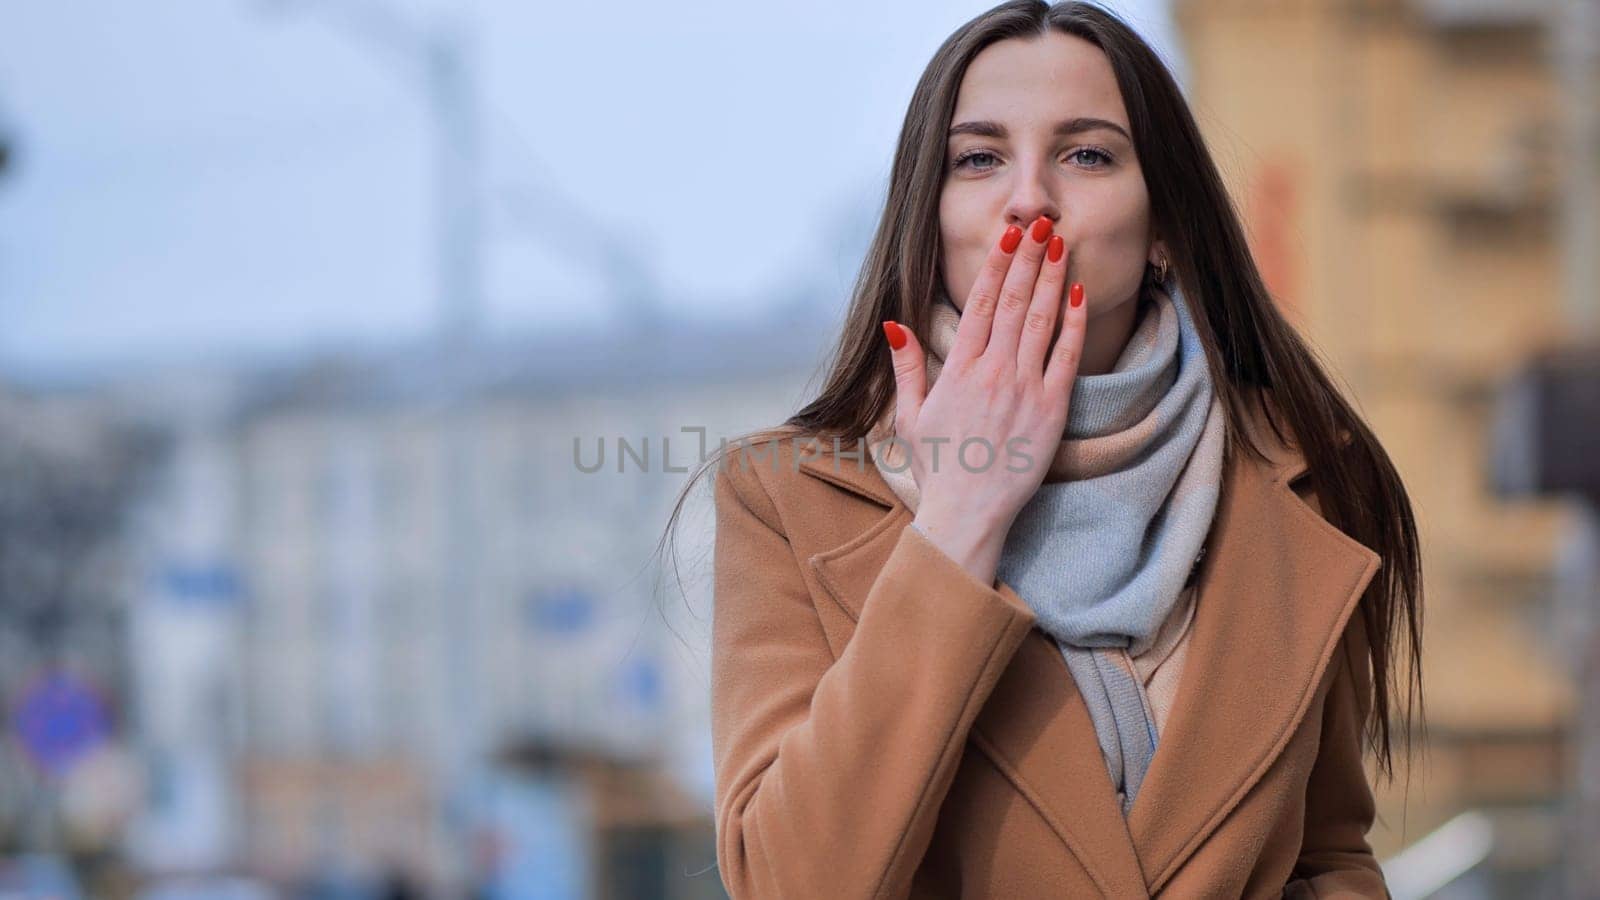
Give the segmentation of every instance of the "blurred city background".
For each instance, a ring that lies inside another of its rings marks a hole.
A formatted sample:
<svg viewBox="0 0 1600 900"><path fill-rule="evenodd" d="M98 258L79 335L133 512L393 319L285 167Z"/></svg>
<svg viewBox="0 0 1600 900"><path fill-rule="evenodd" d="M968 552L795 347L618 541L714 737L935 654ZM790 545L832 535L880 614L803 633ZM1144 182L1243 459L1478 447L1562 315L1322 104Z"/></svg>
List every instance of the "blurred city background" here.
<svg viewBox="0 0 1600 900"><path fill-rule="evenodd" d="M784 419L813 391L881 202L896 133L915 79L939 42L989 3L824 3L781 9L714 1L682 7L400 0L236 0L113 5L70 0L0 10L0 872L0 898L695 898L724 896L715 866L708 715L711 507L706 489L690 497L676 546L654 555L668 513L702 445ZM1600 167L1600 4L1590 0L1127 0L1107 3L1149 38L1179 75L1238 203L1270 287L1379 432L1413 493L1426 559L1426 740L1381 798L1373 840L1397 898L1600 897Z"/></svg>

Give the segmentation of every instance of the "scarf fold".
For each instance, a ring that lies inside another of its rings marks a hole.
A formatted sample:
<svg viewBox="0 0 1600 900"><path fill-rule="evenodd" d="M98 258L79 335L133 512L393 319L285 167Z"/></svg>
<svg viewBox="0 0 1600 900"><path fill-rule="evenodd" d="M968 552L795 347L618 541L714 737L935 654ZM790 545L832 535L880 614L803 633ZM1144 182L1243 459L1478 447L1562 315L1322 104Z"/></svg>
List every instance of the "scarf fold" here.
<svg viewBox="0 0 1600 900"><path fill-rule="evenodd" d="M1157 647L1165 623L1189 618L1194 592L1186 589L1215 514L1222 474L1225 419L1187 303L1175 277L1165 284L1145 283L1135 328L1110 373L1075 377L1065 432L1038 491L1020 510L1006 538L997 573L1037 614L1037 626L1055 640L1091 715L1100 746L1125 816L1130 810L1157 746L1158 730L1135 659ZM889 486L913 512L921 499L901 441L893 441L893 404L867 436L874 461ZM941 291L935 302L926 356L927 389L931 391L955 338L960 312Z"/></svg>

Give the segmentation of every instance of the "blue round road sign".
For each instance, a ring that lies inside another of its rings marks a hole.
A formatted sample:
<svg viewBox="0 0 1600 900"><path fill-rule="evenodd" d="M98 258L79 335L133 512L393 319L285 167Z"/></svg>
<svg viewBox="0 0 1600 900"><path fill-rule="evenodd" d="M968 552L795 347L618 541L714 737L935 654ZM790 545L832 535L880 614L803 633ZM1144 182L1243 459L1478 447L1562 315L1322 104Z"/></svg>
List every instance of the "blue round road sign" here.
<svg viewBox="0 0 1600 900"><path fill-rule="evenodd" d="M99 696L87 685L65 672L54 672L39 678L24 693L13 714L13 728L26 752L37 766L55 776L62 775L87 753L106 739L109 728L105 708Z"/></svg>

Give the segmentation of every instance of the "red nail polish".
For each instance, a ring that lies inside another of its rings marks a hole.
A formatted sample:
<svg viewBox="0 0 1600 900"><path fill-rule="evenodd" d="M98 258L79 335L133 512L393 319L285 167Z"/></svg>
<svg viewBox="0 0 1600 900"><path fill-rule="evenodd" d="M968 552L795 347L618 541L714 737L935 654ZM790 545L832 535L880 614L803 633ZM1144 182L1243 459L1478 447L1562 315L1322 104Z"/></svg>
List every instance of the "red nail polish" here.
<svg viewBox="0 0 1600 900"><path fill-rule="evenodd" d="M1005 231L1000 241L1000 247L1004 253L1010 254L1015 251L1021 240L1023 233L1022 229L1015 225L1011 225Z"/></svg>
<svg viewBox="0 0 1600 900"><path fill-rule="evenodd" d="M907 339L902 326L891 320L885 320L882 324L888 342L893 350L900 350L906 343Z"/></svg>
<svg viewBox="0 0 1600 900"><path fill-rule="evenodd" d="M1044 216L1040 216L1032 225L1031 235L1034 241L1038 243L1043 243L1049 235L1052 227L1050 219Z"/></svg>
<svg viewBox="0 0 1600 900"><path fill-rule="evenodd" d="M1069 294L1069 303L1071 307L1076 308L1082 305L1084 298L1084 286L1080 283L1074 283L1071 287Z"/></svg>
<svg viewBox="0 0 1600 900"><path fill-rule="evenodd" d="M1054 263L1060 260L1064 251L1064 240L1062 236L1058 235L1052 235L1047 248L1047 257L1050 262Z"/></svg>

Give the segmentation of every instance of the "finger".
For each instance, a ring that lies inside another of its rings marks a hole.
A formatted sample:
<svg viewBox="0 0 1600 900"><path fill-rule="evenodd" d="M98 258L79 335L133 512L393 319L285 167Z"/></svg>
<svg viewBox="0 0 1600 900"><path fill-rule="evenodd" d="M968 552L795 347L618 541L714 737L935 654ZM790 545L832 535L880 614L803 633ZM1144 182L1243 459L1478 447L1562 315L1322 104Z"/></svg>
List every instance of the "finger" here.
<svg viewBox="0 0 1600 900"><path fill-rule="evenodd" d="M1063 398L1064 403L1070 403L1070 394L1082 357L1086 330L1087 312L1087 302L1082 284L1073 284L1068 292L1068 299L1063 308L1062 328L1045 368L1044 381L1046 388Z"/></svg>
<svg viewBox="0 0 1600 900"><path fill-rule="evenodd" d="M925 395L925 354L910 329L889 319L883 323L885 334L890 344L896 388L895 393L895 417L897 422L908 423L915 422Z"/></svg>
<svg viewBox="0 0 1600 900"><path fill-rule="evenodd" d="M1024 234L1019 226L1009 225L992 245L970 291L961 315L955 340L946 359L946 365L975 358L983 352L989 341L992 324L1000 290Z"/></svg>
<svg viewBox="0 0 1600 900"><path fill-rule="evenodd" d="M1017 363L1019 374L1034 378L1042 378L1044 365L1055 331L1055 326L1060 314L1069 256L1062 235L1053 235L1047 240L1044 260L1018 346Z"/></svg>
<svg viewBox="0 0 1600 900"><path fill-rule="evenodd" d="M1033 299L1047 240L1051 234L1052 222L1048 217L1040 215L1029 227L1028 233L1019 246L1001 287L989 341L984 352L996 354L1014 364L1017 357L1019 337Z"/></svg>

